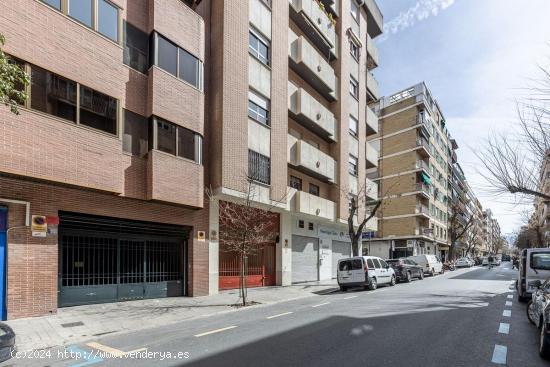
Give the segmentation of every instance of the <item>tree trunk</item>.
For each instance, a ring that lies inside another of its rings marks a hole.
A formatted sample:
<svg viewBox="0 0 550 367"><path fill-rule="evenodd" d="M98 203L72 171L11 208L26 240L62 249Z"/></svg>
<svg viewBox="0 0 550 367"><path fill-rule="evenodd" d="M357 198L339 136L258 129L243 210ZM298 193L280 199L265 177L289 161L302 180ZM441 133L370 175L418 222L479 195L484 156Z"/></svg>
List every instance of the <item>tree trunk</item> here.
<svg viewBox="0 0 550 367"><path fill-rule="evenodd" d="M360 256L359 251L359 239L357 236L356 238L352 238L352 256Z"/></svg>
<svg viewBox="0 0 550 367"><path fill-rule="evenodd" d="M242 302L243 306L246 306L246 302L245 283L245 268L244 255L245 254L241 253L240 260L241 267L240 271L241 275L241 290Z"/></svg>

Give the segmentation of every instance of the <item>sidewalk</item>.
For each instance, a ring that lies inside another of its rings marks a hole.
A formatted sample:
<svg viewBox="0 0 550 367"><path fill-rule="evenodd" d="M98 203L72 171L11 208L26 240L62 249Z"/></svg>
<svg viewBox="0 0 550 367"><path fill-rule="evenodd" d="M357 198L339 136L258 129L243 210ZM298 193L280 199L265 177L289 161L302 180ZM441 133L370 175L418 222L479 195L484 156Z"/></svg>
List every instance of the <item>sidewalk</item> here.
<svg viewBox="0 0 550 367"><path fill-rule="evenodd" d="M60 308L57 314L40 317L13 320L5 322L12 327L16 334L16 343L18 350L25 351L73 344L88 340L101 335L127 332L156 327L186 320L228 312L232 312L243 309L234 306L239 303L239 290L234 290L220 292L218 295L191 298L191 297L166 298ZM335 289L337 285L334 280L287 286L280 286L248 289L248 300L261 303L254 307L322 294Z"/></svg>

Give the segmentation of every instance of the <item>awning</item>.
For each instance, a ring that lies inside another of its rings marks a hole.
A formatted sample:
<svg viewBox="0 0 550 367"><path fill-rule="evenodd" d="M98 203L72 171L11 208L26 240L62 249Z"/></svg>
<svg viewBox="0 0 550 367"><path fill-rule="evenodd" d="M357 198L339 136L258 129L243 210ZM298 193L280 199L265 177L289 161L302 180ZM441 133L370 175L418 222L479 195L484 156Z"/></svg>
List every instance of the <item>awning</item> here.
<svg viewBox="0 0 550 367"><path fill-rule="evenodd" d="M421 173L422 181L425 183L429 185L433 184L432 183L431 179L430 178L426 173L423 172Z"/></svg>

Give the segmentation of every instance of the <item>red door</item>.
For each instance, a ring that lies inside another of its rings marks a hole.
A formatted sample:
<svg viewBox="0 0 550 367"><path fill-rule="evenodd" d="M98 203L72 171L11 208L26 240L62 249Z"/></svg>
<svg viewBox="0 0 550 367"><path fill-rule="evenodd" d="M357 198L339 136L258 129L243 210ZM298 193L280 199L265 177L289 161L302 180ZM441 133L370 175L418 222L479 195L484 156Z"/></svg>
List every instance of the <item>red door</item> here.
<svg viewBox="0 0 550 367"><path fill-rule="evenodd" d="M247 287L258 287L275 285L276 281L275 265L276 248L275 244L266 244L254 254L248 256L246 274ZM240 261L237 253L220 250L219 257L219 290L239 288L240 282Z"/></svg>

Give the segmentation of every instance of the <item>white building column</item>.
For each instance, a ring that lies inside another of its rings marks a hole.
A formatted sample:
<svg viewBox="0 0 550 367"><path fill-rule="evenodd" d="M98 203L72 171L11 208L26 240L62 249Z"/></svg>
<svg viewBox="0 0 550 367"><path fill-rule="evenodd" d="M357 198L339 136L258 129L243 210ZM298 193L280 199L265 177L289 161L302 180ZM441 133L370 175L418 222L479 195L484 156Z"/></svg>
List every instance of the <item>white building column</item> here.
<svg viewBox="0 0 550 367"><path fill-rule="evenodd" d="M290 213L285 211L280 214L280 235L279 241L276 245L276 264L277 268L276 273L276 284L284 286L292 284L292 248L291 244L292 240L292 217Z"/></svg>
<svg viewBox="0 0 550 367"><path fill-rule="evenodd" d="M219 293L219 199L213 199L209 201L209 228L210 232L208 238L209 263L208 267L209 277L209 295L214 295Z"/></svg>

